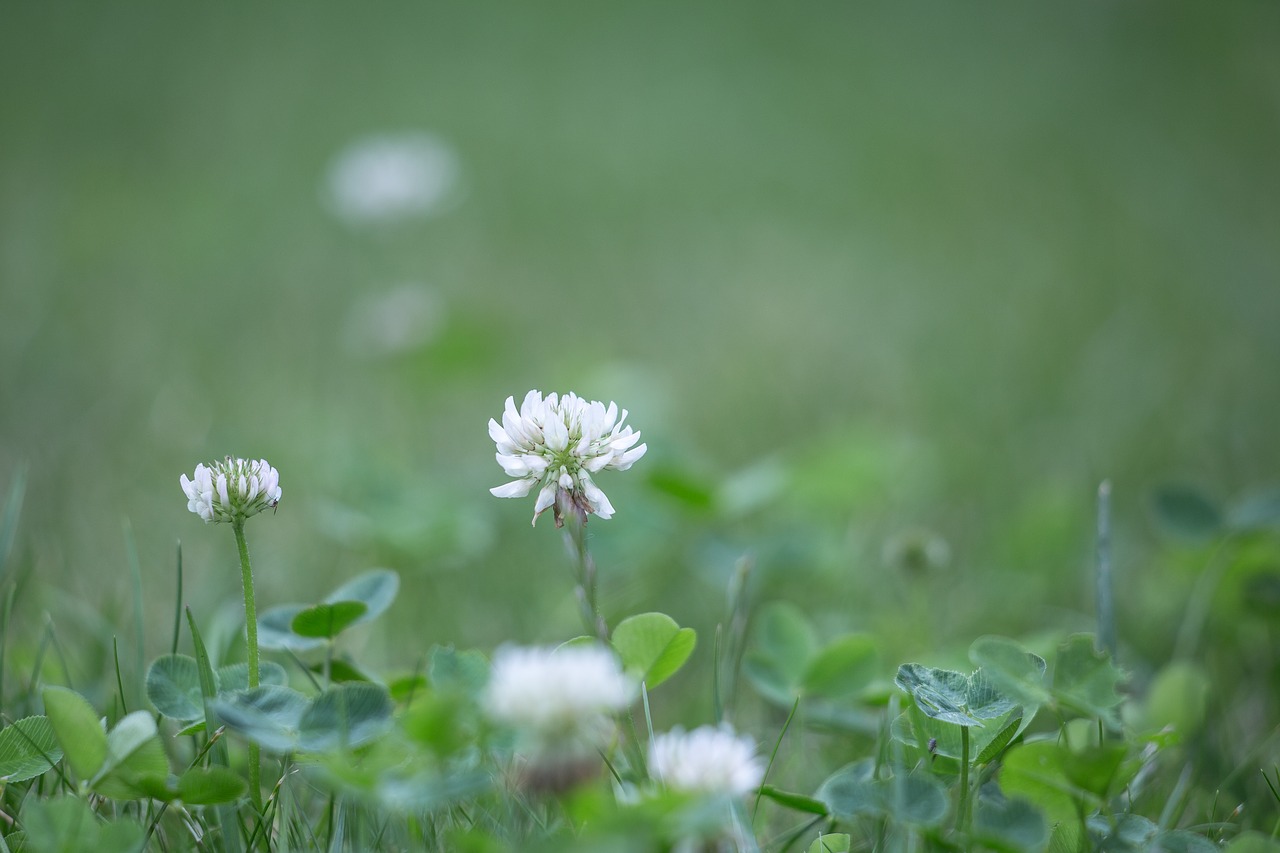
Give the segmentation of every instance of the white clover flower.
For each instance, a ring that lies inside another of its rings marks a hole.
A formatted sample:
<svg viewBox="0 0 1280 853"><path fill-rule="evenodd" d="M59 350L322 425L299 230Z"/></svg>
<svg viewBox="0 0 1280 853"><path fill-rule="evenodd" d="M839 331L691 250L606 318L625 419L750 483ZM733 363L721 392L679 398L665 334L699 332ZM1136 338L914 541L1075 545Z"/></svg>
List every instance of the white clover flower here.
<svg viewBox="0 0 1280 853"><path fill-rule="evenodd" d="M611 518L614 510L607 497L593 482L591 475L605 469L626 470L647 451L646 444L635 445L641 434L622 424L629 413L623 408L620 416L616 404L585 400L572 393L543 395L534 389L526 395L518 411L511 396L507 398L502 423L489 419L489 434L497 446L496 459L513 481L490 490L493 495L506 498L526 496L535 486L540 486L534 512L534 524L542 512L556 504L557 495L561 494L584 513L593 513L603 519ZM557 527L561 523L560 508L556 505Z"/></svg>
<svg viewBox="0 0 1280 853"><path fill-rule="evenodd" d="M241 521L277 505L281 497L278 472L264 460L249 460L228 457L223 461L209 466L197 464L193 478L181 475L180 483L188 499L188 509L207 522L234 522Z"/></svg>
<svg viewBox="0 0 1280 853"><path fill-rule="evenodd" d="M607 730L609 716L624 709L630 703L635 691L634 682L624 675L614 654L602 646L569 646L556 649L508 646L499 649L494 657L484 701L489 716L497 721L525 731L544 741L580 740L587 741L597 740L603 730Z"/></svg>
<svg viewBox="0 0 1280 853"><path fill-rule="evenodd" d="M336 158L329 172L327 192L330 204L337 214L352 224L391 222L409 217L440 212L455 195L459 179L458 159L451 147L434 135L426 133L372 135L355 142Z"/></svg>
<svg viewBox="0 0 1280 853"><path fill-rule="evenodd" d="M749 737L736 735L728 724L719 727L704 726L687 733L679 728L655 738L649 752L649 767L651 776L671 789L692 792L744 795L758 788L763 779L764 769L756 754L755 745Z"/></svg>

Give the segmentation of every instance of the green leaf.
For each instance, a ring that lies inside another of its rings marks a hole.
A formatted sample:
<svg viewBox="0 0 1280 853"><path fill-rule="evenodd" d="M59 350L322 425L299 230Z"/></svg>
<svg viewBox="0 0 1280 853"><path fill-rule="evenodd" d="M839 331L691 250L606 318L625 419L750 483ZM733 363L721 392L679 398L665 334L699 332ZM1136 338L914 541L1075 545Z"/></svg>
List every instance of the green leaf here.
<svg viewBox="0 0 1280 853"><path fill-rule="evenodd" d="M185 772L177 779L177 796L187 805L208 805L234 802L247 792L247 784L240 775L225 767L192 767Z"/></svg>
<svg viewBox="0 0 1280 853"><path fill-rule="evenodd" d="M913 774L882 779L873 779L874 760L864 760L838 771L821 784L815 797L826 805L834 816L848 820L863 816L886 817L905 823L926 827L937 825L947 813L947 792L938 780L926 774Z"/></svg>
<svg viewBox="0 0 1280 853"><path fill-rule="evenodd" d="M468 696L477 697L484 689L489 679L489 663L483 654L476 650L455 650L452 646L442 647L437 645L432 647L429 653L428 680L432 687L438 690L456 691Z"/></svg>
<svg viewBox="0 0 1280 853"><path fill-rule="evenodd" d="M826 806L829 813L846 820L879 813L878 799L872 787L875 764L874 759L864 759L839 769L822 783L815 794L815 798Z"/></svg>
<svg viewBox="0 0 1280 853"><path fill-rule="evenodd" d="M247 661L220 666L216 671L216 681L219 693L224 693L249 689L249 671ZM288 686L288 676L283 667L271 661L261 661L259 667L259 686L275 685L280 686Z"/></svg>
<svg viewBox="0 0 1280 853"><path fill-rule="evenodd" d="M1214 538L1223 528L1223 514L1216 504L1201 492L1187 485L1167 485L1156 490L1153 496L1153 506L1158 522L1171 534L1192 541L1204 541Z"/></svg>
<svg viewBox="0 0 1280 853"><path fill-rule="evenodd" d="M1137 853L1148 850L1150 844L1160 831L1159 826L1145 817L1134 814L1119 814L1110 819L1106 816L1099 814L1087 818L1086 825L1095 848L1118 853Z"/></svg>
<svg viewBox="0 0 1280 853"><path fill-rule="evenodd" d="M1168 853L1219 853L1218 846L1202 835L1187 831L1177 830L1162 833L1156 840L1153 849Z"/></svg>
<svg viewBox="0 0 1280 853"><path fill-rule="evenodd" d="M971 689L970 678L962 673L928 667L915 663L901 664L894 682L904 690L911 694L920 710L930 717L963 726L983 727L983 722L970 713L968 707ZM984 681L980 699L989 708L992 696Z"/></svg>
<svg viewBox="0 0 1280 853"><path fill-rule="evenodd" d="M805 695L825 698L836 699L858 695L872 682L879 670L879 656L875 639L867 634L852 634L836 639L820 650L809 662L801 678L801 689Z"/></svg>
<svg viewBox="0 0 1280 853"><path fill-rule="evenodd" d="M109 822L102 826L97 844L94 849L96 853L138 853L142 850L145 839L145 828L136 821L124 818L120 818Z"/></svg>
<svg viewBox="0 0 1280 853"><path fill-rule="evenodd" d="M979 802L975 814L971 838L1000 853L1020 853L1027 850L1042 850L1049 837L1049 829L1043 814L1028 801L1020 799L999 799L984 796Z"/></svg>
<svg viewBox="0 0 1280 853"><path fill-rule="evenodd" d="M1080 837L1080 824L1077 809L1080 794L1068 778L1063 765L1064 757L1070 752L1066 747L1052 742L1040 741L1015 746L1005 754L1000 775L1000 785L1006 796L1025 798L1043 812L1049 824L1057 824L1054 834L1071 849L1075 848Z"/></svg>
<svg viewBox="0 0 1280 853"><path fill-rule="evenodd" d="M1098 746L1092 746L1071 750L1062 756L1062 768L1067 778L1078 790L1091 793L1100 801L1117 792L1124 784L1117 784L1123 762L1129 752L1125 744L1109 743Z"/></svg>
<svg viewBox="0 0 1280 853"><path fill-rule="evenodd" d="M297 613L290 622L290 630L297 636L330 640L351 625L356 624L367 611L367 607L363 602L353 601L341 601L333 603L323 603L311 606Z"/></svg>
<svg viewBox="0 0 1280 853"><path fill-rule="evenodd" d="M326 641L322 639L299 636L292 631L292 621L300 613L310 606L305 604L287 604L268 609L259 615L258 624L258 638L260 648L271 650L287 650L299 653L324 647Z"/></svg>
<svg viewBox="0 0 1280 853"><path fill-rule="evenodd" d="M1027 722L1020 709L1014 709L1005 717L988 724L983 732L991 731L995 734L988 740L984 737L971 737L971 755L976 755L975 763L985 764L998 759L1008 745L1025 729Z"/></svg>
<svg viewBox="0 0 1280 853"><path fill-rule="evenodd" d="M304 750L318 752L332 749L357 747L380 736L389 725L393 706L384 687L365 683L348 683L329 689L316 698L303 714L298 725L300 747Z"/></svg>
<svg viewBox="0 0 1280 853"><path fill-rule="evenodd" d="M964 752L960 727L939 719L927 716L920 708L913 704L891 723L891 735L900 742L926 750L930 741L934 742L934 752L939 755L959 760ZM1021 711L1015 708L1002 716L986 722L982 727L970 727L970 759L980 764L993 760L1017 732L1021 719Z"/></svg>
<svg viewBox="0 0 1280 853"><path fill-rule="evenodd" d="M52 726L46 717L33 716L18 720L0 731L0 780L7 782L22 782L40 775L50 769L64 755L57 743Z"/></svg>
<svg viewBox="0 0 1280 853"><path fill-rule="evenodd" d="M213 703L213 710L229 729L273 752L288 752L297 748L300 720L311 704L303 694L286 687L269 685L219 696Z"/></svg>
<svg viewBox="0 0 1280 853"><path fill-rule="evenodd" d="M156 723L149 713L142 711L134 711L120 719L107 737L107 756L99 772L104 774L124 764L132 755L143 747L147 742L156 738L158 733Z"/></svg>
<svg viewBox="0 0 1280 853"><path fill-rule="evenodd" d="M326 596L322 603L331 604L342 602L359 602L365 605L365 611L351 624L362 624L373 620L387 610L395 599L399 588L399 576L395 571L388 569L373 569L359 575Z"/></svg>
<svg viewBox="0 0 1280 853"><path fill-rule="evenodd" d="M1069 638L1058 648L1051 691L1054 697L1062 706L1088 717L1100 717L1113 726L1119 725L1115 708L1122 700L1115 687L1124 680L1124 674L1114 666L1108 655L1095 649L1093 636L1086 634L1077 634Z"/></svg>
<svg viewBox="0 0 1280 853"><path fill-rule="evenodd" d="M771 785L766 784L760 787L760 795L793 810L811 814L822 815L828 814L828 810L825 804L820 800L795 793L784 791Z"/></svg>
<svg viewBox="0 0 1280 853"><path fill-rule="evenodd" d="M773 602L763 607L757 618L753 636L753 647L744 659L743 672L764 697L778 704L789 707L800 693L800 686L806 670L819 647L814 630L805 616L796 606L786 602Z"/></svg>
<svg viewBox="0 0 1280 853"><path fill-rule="evenodd" d="M75 797L65 796L48 799L31 798L25 802L21 814L22 824L26 832L25 849L31 853L80 853L97 849L100 832L96 818L85 802Z"/></svg>
<svg viewBox="0 0 1280 853"><path fill-rule="evenodd" d="M1204 720L1211 688L1209 679L1200 667L1188 661L1173 661L1162 668L1152 684L1143 706L1142 723L1148 731L1157 731L1167 727L1172 729L1179 741L1199 730Z"/></svg>
<svg viewBox="0 0 1280 853"><path fill-rule="evenodd" d="M107 757L107 736L99 722L99 717L86 700L74 691L61 687L50 686L43 689L43 697L46 713L68 764L76 775L82 779L90 779L99 771Z"/></svg>
<svg viewBox="0 0 1280 853"><path fill-rule="evenodd" d="M474 743L474 732L477 715L474 703L469 697L457 691L423 690L416 694L412 704L400 718L405 733L411 738L425 745L438 756L447 757L461 751Z"/></svg>
<svg viewBox="0 0 1280 853"><path fill-rule="evenodd" d="M169 772L168 760L159 738L153 736L131 752L116 766L103 774L93 785L94 791L104 796L121 800L150 798L163 799L172 798L167 783Z"/></svg>
<svg viewBox="0 0 1280 853"><path fill-rule="evenodd" d="M1280 843L1259 832L1247 831L1235 837L1225 849L1225 853L1280 853Z"/></svg>
<svg viewBox="0 0 1280 853"><path fill-rule="evenodd" d="M413 697L427 690L428 682L426 676L416 673L401 676L390 679L387 686L392 700L397 703L409 702Z"/></svg>
<svg viewBox="0 0 1280 853"><path fill-rule="evenodd" d="M146 672L145 689L149 701L163 716L185 722L204 718L204 706L197 661L190 656L174 654L160 657L154 660Z"/></svg>
<svg viewBox="0 0 1280 853"><path fill-rule="evenodd" d="M690 656L696 644L696 634L691 628L682 628L670 617L661 613L646 613L627 618L618 625L613 634L612 643L627 670L646 683L647 689L653 689L680 669Z"/></svg>
<svg viewBox="0 0 1280 853"><path fill-rule="evenodd" d="M978 639L971 646L969 652L970 660L978 666L998 691L1024 707L1034 709L1048 701L1050 697L1043 683L1047 665L1044 659L1024 649L1017 643L1006 638L994 636L986 636Z"/></svg>
<svg viewBox="0 0 1280 853"><path fill-rule="evenodd" d="M851 838L849 834L834 833L820 835L809 847L807 853L848 853L851 846Z"/></svg>
<svg viewBox="0 0 1280 853"><path fill-rule="evenodd" d="M376 680L373 676L359 668L357 664L347 658L334 658L328 661L328 676L331 683L357 682L372 682ZM320 661L308 667L311 672L323 676L326 668L326 661Z"/></svg>

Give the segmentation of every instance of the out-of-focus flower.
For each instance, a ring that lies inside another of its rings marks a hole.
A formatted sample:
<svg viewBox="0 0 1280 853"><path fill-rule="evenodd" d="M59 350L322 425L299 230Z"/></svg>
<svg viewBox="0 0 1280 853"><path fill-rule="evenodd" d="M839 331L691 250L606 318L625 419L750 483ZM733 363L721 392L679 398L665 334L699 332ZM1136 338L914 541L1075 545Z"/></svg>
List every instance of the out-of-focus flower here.
<svg viewBox="0 0 1280 853"><path fill-rule="evenodd" d="M208 522L234 522L241 521L277 505L281 497L278 472L264 460L249 460L227 457L224 461L207 466L202 463L196 466L193 479L181 474L180 483L188 499L188 509Z"/></svg>
<svg viewBox="0 0 1280 853"><path fill-rule="evenodd" d="M354 303L348 315L343 338L348 350L360 356L373 357L389 356L415 349L430 342L443 324L444 307L438 294L428 287L417 284L405 284L379 294L362 296Z"/></svg>
<svg viewBox="0 0 1280 853"><path fill-rule="evenodd" d="M543 395L534 389L528 393L517 411L513 397L507 398L501 425L494 418L489 420L489 434L497 446L496 459L513 481L490 490L497 497L524 497L536 486L541 486L534 509L534 524L540 514L555 504L557 526L562 522L558 495L585 514L593 513L606 520L615 512L606 495L594 484L591 475L605 469L626 470L647 451L646 444L635 445L641 434L622 424L629 413L624 409L620 413L615 403L589 402L572 393Z"/></svg>
<svg viewBox="0 0 1280 853"><path fill-rule="evenodd" d="M330 204L338 215L352 223L379 223L440 212L456 193L459 171L457 157L451 148L436 136L424 133L371 136L353 143L335 159L329 171L327 193Z"/></svg>
<svg viewBox="0 0 1280 853"><path fill-rule="evenodd" d="M635 685L623 673L615 656L606 648L598 646L570 646L557 649L507 646L495 653L484 705L492 719L524 731L545 742L580 739L592 740L608 727L608 717L626 707L634 695Z"/></svg>
<svg viewBox="0 0 1280 853"><path fill-rule="evenodd" d="M725 725L720 727L704 726L687 733L678 728L655 738L650 748L649 767L651 776L671 789L693 792L726 794L740 796L756 789L762 783L764 770L750 737L736 735L731 727Z"/></svg>

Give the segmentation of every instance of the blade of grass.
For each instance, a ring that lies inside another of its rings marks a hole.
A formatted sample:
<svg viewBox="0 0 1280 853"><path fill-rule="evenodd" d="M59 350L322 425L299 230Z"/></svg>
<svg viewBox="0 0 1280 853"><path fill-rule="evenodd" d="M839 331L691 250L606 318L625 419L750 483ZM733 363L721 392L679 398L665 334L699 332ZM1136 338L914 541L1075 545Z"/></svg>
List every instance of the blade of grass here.
<svg viewBox="0 0 1280 853"><path fill-rule="evenodd" d="M127 556L133 588L133 605L135 644L135 676L140 680L145 669L144 662L145 653L144 648L144 614L142 576L140 560L131 524L126 517L122 522Z"/></svg>
<svg viewBox="0 0 1280 853"><path fill-rule="evenodd" d="M0 517L0 578L4 577L8 567L9 558L16 536L17 527L25 494L26 468L25 464L18 467L13 477L3 513Z"/></svg>
<svg viewBox="0 0 1280 853"><path fill-rule="evenodd" d="M16 592L16 586L11 584L6 587L2 616L3 622L0 626L0 711L3 711L4 687L4 678L7 668L6 663L7 641L8 631L11 620L13 604Z"/></svg>
<svg viewBox="0 0 1280 853"><path fill-rule="evenodd" d="M128 714L128 706L123 687L119 661L118 644L118 639L114 634L112 638L114 664L119 698L122 708L122 716Z"/></svg>
<svg viewBox="0 0 1280 853"><path fill-rule="evenodd" d="M171 654L177 653L180 636L183 593L183 562L181 541L178 540L176 548L176 564L177 588L174 615L174 621L173 636L171 646Z"/></svg>
<svg viewBox="0 0 1280 853"><path fill-rule="evenodd" d="M761 787L758 791L753 805L750 822L754 825L762 795L763 784L767 779L774 764L781 744L797 712L801 697L797 696L780 732L772 751L761 782Z"/></svg>

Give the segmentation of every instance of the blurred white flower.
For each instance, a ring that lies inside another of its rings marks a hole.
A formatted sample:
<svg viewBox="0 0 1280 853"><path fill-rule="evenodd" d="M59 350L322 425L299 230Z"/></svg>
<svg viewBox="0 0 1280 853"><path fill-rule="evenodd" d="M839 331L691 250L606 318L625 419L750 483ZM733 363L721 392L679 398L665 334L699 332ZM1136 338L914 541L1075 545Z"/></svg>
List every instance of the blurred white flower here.
<svg viewBox="0 0 1280 853"><path fill-rule="evenodd" d="M609 716L625 708L634 696L635 685L622 671L616 657L608 649L598 646L568 646L555 649L528 647L502 647L495 653L485 698L485 706L490 717L497 721L525 731L541 741L597 741L609 728Z"/></svg>
<svg viewBox="0 0 1280 853"><path fill-rule="evenodd" d="M496 497L524 497L536 486L540 486L534 512L534 524L542 512L555 504L557 526L561 521L557 495L562 496L585 514L593 513L606 520L615 512L607 497L593 482L591 475L605 469L626 470L646 452L646 444L635 445L641 434L622 424L629 413L624 408L620 415L616 403L589 402L572 393L561 396L553 393L544 398L540 391L528 392L517 412L513 397L507 397L502 423L489 419L489 434L497 446L496 459L513 481L490 490Z"/></svg>
<svg viewBox="0 0 1280 853"><path fill-rule="evenodd" d="M764 769L750 737L736 735L731 727L724 725L720 727L704 726L687 733L678 728L656 738L650 747L649 763L650 775L671 789L693 792L728 794L738 796L754 791L763 781Z"/></svg>
<svg viewBox="0 0 1280 853"><path fill-rule="evenodd" d="M337 214L351 223L383 222L440 212L455 193L460 172L456 155L448 145L436 136L425 133L370 136L353 143L334 160L328 175L328 199Z"/></svg>
<svg viewBox="0 0 1280 853"><path fill-rule="evenodd" d="M358 355L372 357L387 356L417 348L429 342L442 325L444 313L440 298L436 292L420 284L406 284L380 294L366 296L358 300L350 309L344 331L344 341L348 350Z"/></svg>
<svg viewBox="0 0 1280 853"><path fill-rule="evenodd" d="M196 466L193 479L181 474L180 483L188 499L188 509L207 522L232 522L241 521L277 505L281 497L278 472L264 460L249 460L227 457L224 461L207 466L201 463Z"/></svg>

